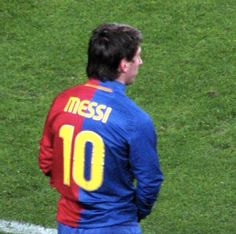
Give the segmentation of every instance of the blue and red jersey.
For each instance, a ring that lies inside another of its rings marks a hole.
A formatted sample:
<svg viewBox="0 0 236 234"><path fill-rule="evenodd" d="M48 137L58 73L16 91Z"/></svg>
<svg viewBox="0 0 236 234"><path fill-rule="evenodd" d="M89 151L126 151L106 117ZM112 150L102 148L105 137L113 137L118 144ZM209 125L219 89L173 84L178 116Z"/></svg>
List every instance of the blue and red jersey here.
<svg viewBox="0 0 236 234"><path fill-rule="evenodd" d="M116 81L110 81L102 82L91 78L84 84L73 87L61 93L55 98L48 114L40 144L39 165L44 174L50 176L50 184L57 189L61 196L58 202L57 217L58 222L72 227L85 228L96 228L129 223L137 223L137 219L146 217L150 212L159 192L163 178L159 163L156 147L156 133L152 122L149 116L125 95L125 85Z"/></svg>

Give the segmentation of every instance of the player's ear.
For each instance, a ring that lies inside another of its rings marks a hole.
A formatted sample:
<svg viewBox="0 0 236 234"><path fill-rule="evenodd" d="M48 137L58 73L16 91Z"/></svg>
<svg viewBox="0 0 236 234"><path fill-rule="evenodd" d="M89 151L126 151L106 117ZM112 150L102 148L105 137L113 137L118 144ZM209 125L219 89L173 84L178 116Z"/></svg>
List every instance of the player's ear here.
<svg viewBox="0 0 236 234"><path fill-rule="evenodd" d="M128 70L128 65L129 65L127 60L124 58L120 61L119 67L119 71L122 73L126 73Z"/></svg>

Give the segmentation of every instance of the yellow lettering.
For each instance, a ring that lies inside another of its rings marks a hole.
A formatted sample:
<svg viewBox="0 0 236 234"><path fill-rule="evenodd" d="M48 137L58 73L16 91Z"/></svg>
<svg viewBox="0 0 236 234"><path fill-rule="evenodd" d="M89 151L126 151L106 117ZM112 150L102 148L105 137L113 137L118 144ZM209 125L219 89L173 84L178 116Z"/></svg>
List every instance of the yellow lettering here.
<svg viewBox="0 0 236 234"><path fill-rule="evenodd" d="M96 114L98 115L94 115L93 118L95 120L102 120L104 114L103 111L104 110L106 109L106 106L102 104L100 105L98 105L96 109Z"/></svg>
<svg viewBox="0 0 236 234"><path fill-rule="evenodd" d="M93 109L99 104L95 102L90 102L88 106L88 110L90 114L88 117L88 118L92 118L95 114L95 110Z"/></svg>
<svg viewBox="0 0 236 234"><path fill-rule="evenodd" d="M85 112L88 106L88 104L91 102L88 100L82 100L80 103L78 110L78 114L85 117L88 117L86 112Z"/></svg>
<svg viewBox="0 0 236 234"><path fill-rule="evenodd" d="M64 178L64 184L66 185L70 185L70 162L71 152L72 138L74 130L74 127L70 125L64 125L60 128L59 135L63 140L63 144L64 146L63 150L64 164L63 168Z"/></svg>
<svg viewBox="0 0 236 234"><path fill-rule="evenodd" d="M77 185L84 189L88 191L93 191L98 189L102 186L104 179L104 174L105 152L105 147L104 142L101 136L96 133L92 131L82 131L74 135L74 130L75 126L69 125L62 125L59 131L59 135L63 142L63 181L66 186L71 186L71 175L72 173L72 178ZM85 178L85 171L86 145L88 142L92 144L92 160L90 166L91 170L90 175L90 179Z"/></svg>
<svg viewBox="0 0 236 234"><path fill-rule="evenodd" d="M104 116L102 120L103 123L106 123L109 117L112 110L111 106L110 108L109 106L104 114Z"/></svg>
<svg viewBox="0 0 236 234"><path fill-rule="evenodd" d="M70 97L64 109L65 112L67 112L80 115L81 116L88 118L92 118L92 119L97 121L101 121L104 123L106 123L111 113L112 109L111 107L107 107L107 106L103 104L99 104L96 102L92 102L88 100L81 100L77 97Z"/></svg>
<svg viewBox="0 0 236 234"><path fill-rule="evenodd" d="M75 140L75 144L74 159L73 161L75 170L73 170L73 177L75 181L75 183L79 185L83 188L88 191L93 191L97 189L101 186L103 181L104 163L105 152L104 147L103 139L97 134L91 131L82 131L76 136ZM86 180L84 177L85 167L85 146L87 142L91 143L93 148L92 153L91 172L91 176L90 180Z"/></svg>
<svg viewBox="0 0 236 234"><path fill-rule="evenodd" d="M66 107L64 109L65 112L69 112L75 114L76 114L80 104L80 99L76 97L70 97L69 101L67 103Z"/></svg>

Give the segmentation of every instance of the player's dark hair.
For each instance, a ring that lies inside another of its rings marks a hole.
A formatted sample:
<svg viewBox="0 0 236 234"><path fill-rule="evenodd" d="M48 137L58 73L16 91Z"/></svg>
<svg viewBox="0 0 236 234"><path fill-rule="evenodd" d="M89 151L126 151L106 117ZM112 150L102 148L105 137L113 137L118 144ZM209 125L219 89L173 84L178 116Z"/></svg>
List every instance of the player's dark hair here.
<svg viewBox="0 0 236 234"><path fill-rule="evenodd" d="M121 60L125 58L129 61L131 61L135 55L142 40L142 36L140 31L135 28L128 25L122 24L111 23L107 23L99 26L93 31L89 42L88 53L87 74L88 78L94 78L103 81L110 80L114 80L118 78L119 74L118 68Z"/></svg>

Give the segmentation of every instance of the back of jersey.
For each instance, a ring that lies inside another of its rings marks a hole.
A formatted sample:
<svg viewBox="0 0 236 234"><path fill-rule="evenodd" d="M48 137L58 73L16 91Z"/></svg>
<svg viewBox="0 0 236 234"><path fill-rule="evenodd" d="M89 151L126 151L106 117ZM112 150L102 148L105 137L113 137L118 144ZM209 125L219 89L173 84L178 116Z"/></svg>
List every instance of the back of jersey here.
<svg viewBox="0 0 236 234"><path fill-rule="evenodd" d="M86 84L77 86L62 93L55 100L51 108L47 119L43 136L41 143L41 147L47 147L51 149L53 155L51 177L51 184L60 192L61 197L58 203L58 209L57 218L59 222L73 227L90 228L109 226L125 223L132 223L137 221L137 210L134 203L135 191L133 184L133 175L130 164L129 157L129 146L128 142L130 129L132 125L133 114L129 99L124 95L125 87L123 84L116 82L100 82L96 80L89 80Z"/></svg>

